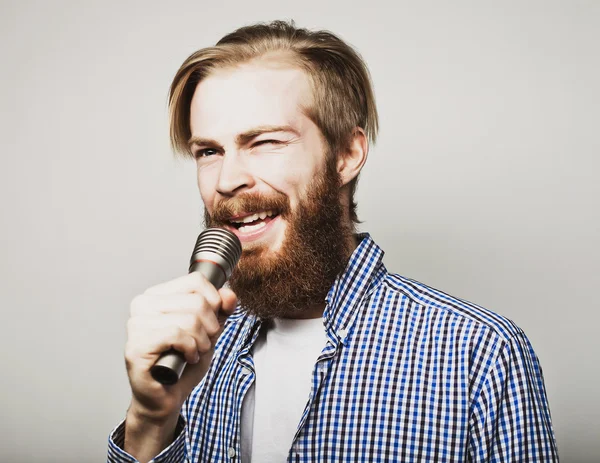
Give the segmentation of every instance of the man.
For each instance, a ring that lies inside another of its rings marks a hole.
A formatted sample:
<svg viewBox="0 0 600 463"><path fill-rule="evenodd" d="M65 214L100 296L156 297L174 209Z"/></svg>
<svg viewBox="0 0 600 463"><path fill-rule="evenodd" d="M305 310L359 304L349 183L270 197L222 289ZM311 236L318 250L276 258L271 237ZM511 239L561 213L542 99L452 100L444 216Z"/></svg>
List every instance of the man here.
<svg viewBox="0 0 600 463"><path fill-rule="evenodd" d="M510 321L487 310L399 276L389 274L381 262L383 252L367 234L355 236L356 211L353 197L357 178L377 133L377 111L366 65L350 47L332 34L296 29L293 24L276 22L242 28L223 38L215 47L200 50L188 58L177 73L171 88L171 137L175 150L194 156L207 225L227 228L237 234L243 245L243 256L230 281L230 287L217 290L197 272L151 288L132 301L125 358L133 397L125 419L110 435L109 461L277 462L282 461L421 462L446 461L556 461L558 457L539 363L524 333ZM177 386L161 386L148 373L160 354L172 347L181 352L189 363Z"/></svg>

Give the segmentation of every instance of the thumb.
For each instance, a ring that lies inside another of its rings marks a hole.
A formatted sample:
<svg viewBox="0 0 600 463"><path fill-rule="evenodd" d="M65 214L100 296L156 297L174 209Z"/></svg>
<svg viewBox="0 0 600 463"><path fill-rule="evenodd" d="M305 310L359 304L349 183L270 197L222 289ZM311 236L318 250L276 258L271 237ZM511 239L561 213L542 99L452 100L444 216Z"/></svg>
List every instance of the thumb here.
<svg viewBox="0 0 600 463"><path fill-rule="evenodd" d="M221 311L227 314L227 315L231 315L234 311L237 305L237 297L235 293L231 289L227 287L223 287L218 291L222 301Z"/></svg>

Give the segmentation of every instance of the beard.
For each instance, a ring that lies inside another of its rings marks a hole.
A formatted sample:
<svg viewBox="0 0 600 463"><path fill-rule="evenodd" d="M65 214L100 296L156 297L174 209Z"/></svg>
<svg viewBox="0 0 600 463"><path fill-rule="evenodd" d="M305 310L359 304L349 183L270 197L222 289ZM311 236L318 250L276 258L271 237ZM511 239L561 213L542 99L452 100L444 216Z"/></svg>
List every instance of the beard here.
<svg viewBox="0 0 600 463"><path fill-rule="evenodd" d="M299 203L295 211L291 210L288 197L280 193L268 196L250 193L222 201L215 206L212 216L205 211L205 225L211 227L229 225L227 219L242 211L251 213L268 210L276 210L287 225L282 245L278 251L272 251L266 245L249 246L242 251L242 256L229 281L229 286L236 293L242 308L264 320L275 318L301 318L308 308L324 304L326 295L337 277L345 268L352 249L350 245L353 231L344 216L344 211L340 201L340 181L334 157L328 156L324 173L313 180L307 189L308 193Z"/></svg>

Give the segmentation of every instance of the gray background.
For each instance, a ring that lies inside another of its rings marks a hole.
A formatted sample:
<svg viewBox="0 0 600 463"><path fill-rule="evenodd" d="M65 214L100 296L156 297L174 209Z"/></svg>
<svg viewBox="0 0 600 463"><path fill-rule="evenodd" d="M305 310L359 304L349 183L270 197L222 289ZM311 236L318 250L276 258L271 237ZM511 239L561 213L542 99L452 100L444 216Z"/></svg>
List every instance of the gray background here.
<svg viewBox="0 0 600 463"><path fill-rule="evenodd" d="M600 461L598 335L599 231L600 71L600 1L361 2L298 1L295 7L279 0L196 2L183 2L0 2L0 114L1 294L0 351L2 355L0 461L59 462L103 461L107 434L123 416L130 396L122 356L130 300L148 286L182 275L202 219L193 163L173 160L168 143L166 101L168 85L181 62L197 48L210 45L231 29L259 20L294 18L300 26L333 30L358 48L372 70L381 118L381 140L371 152L359 186L359 214L368 230L386 251L387 268L485 306L511 318L527 332L541 360L560 452L565 462Z"/></svg>

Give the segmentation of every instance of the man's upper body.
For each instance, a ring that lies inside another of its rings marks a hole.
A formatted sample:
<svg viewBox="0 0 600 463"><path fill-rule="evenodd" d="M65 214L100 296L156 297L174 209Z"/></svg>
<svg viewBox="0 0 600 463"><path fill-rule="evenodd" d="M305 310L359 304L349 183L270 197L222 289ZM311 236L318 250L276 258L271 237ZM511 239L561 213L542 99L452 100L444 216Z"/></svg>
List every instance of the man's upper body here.
<svg viewBox="0 0 600 463"><path fill-rule="evenodd" d="M296 435L285 444L290 462L346 461L361 462L454 462L461 461L490 462L557 461L557 454L540 365L523 331L510 321L488 310L440 292L412 280L388 273L382 262L383 251L365 234L351 258L347 269L331 288L322 320L326 337L322 350L314 363L304 409L295 413ZM217 345L214 360L206 376L194 390L182 408L182 427L174 442L154 461L230 462L240 458L245 463L242 424L245 398L257 380L253 358L253 347L259 337L261 320L240 310L230 317ZM122 423L112 434L109 461L134 462L122 450L124 429Z"/></svg>
<svg viewBox="0 0 600 463"><path fill-rule="evenodd" d="M132 301L125 357L133 397L125 419L110 438L109 461L216 461L450 461L556 461L557 455L540 367L531 347L520 328L500 316L402 277L388 274L381 260L383 253L368 235L356 237L355 185L377 131L377 114L368 71L358 53L331 33L308 31L283 22L244 27L223 38L216 46L195 52L182 64L171 87L171 139L175 149L194 158L207 226L225 228L236 234L242 243L242 257L226 288L216 289L197 272L154 286ZM161 354L171 348L181 352L188 363L178 383L167 387L154 381L149 370Z"/></svg>

